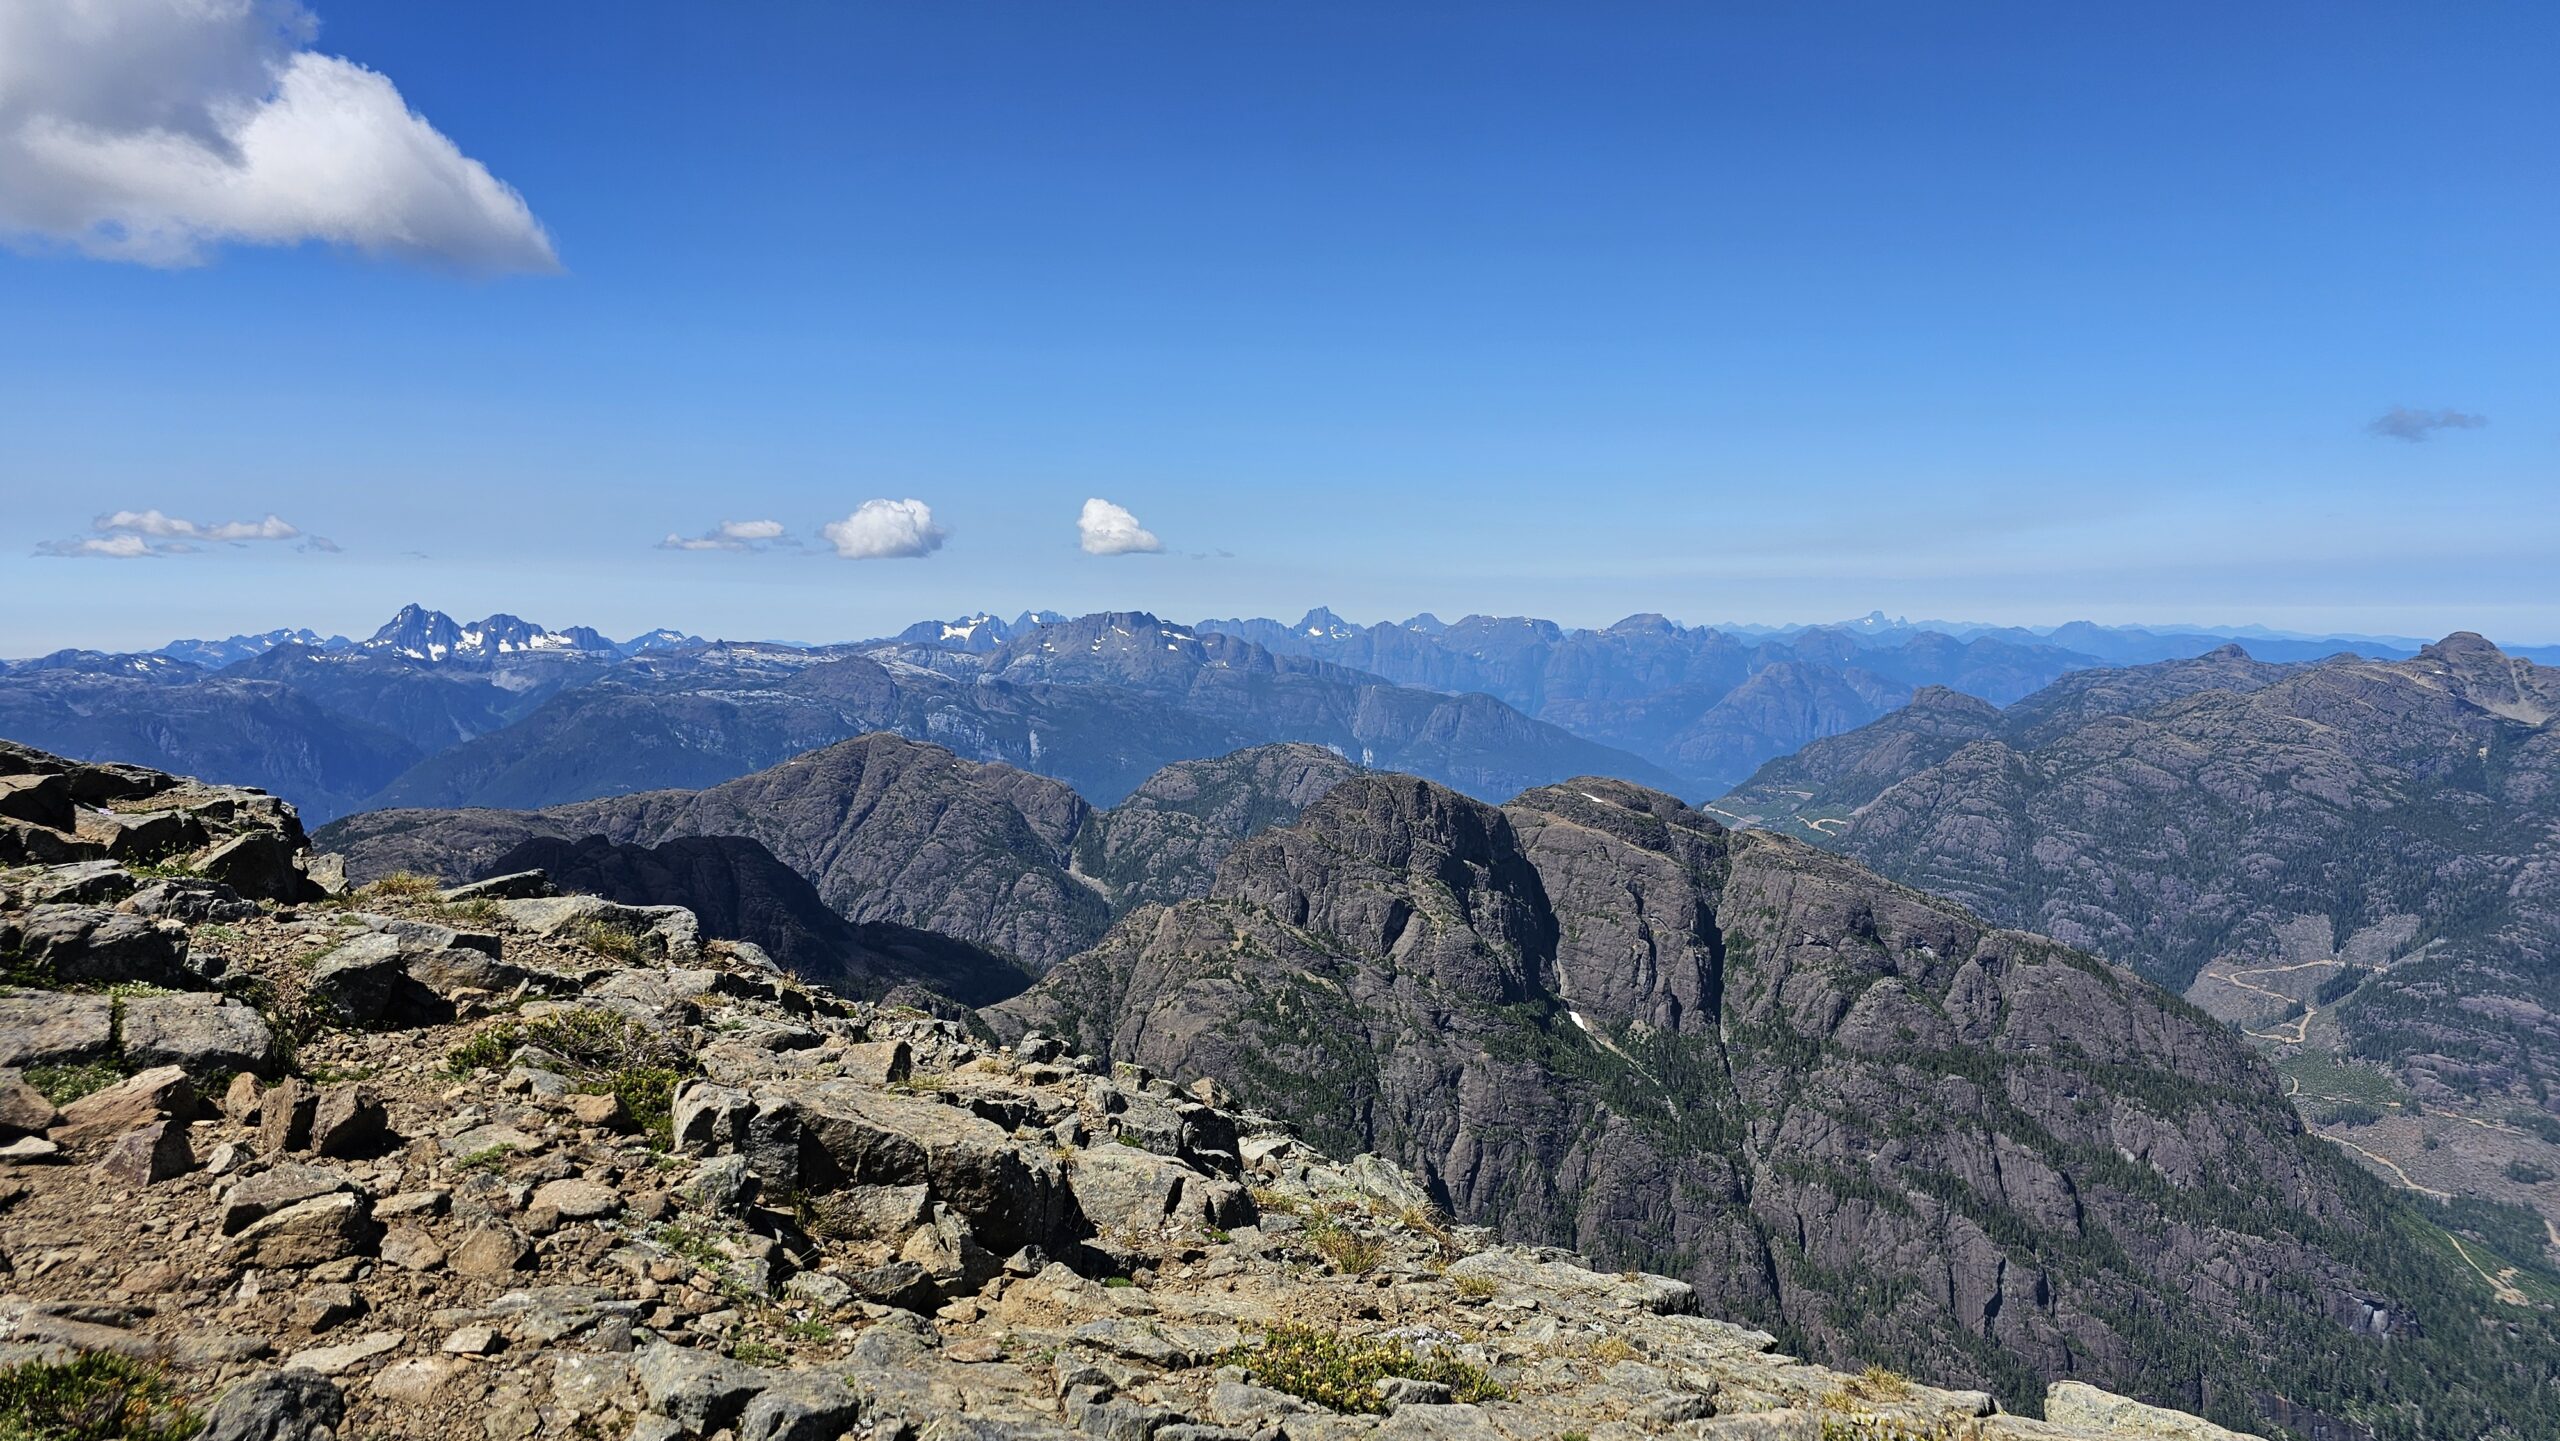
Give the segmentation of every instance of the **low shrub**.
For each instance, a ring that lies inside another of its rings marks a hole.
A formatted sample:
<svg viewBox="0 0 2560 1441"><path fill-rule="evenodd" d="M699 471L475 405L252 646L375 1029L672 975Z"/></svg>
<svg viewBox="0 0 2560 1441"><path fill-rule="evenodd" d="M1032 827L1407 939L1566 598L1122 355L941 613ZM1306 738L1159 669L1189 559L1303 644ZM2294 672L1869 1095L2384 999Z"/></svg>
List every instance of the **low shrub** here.
<svg viewBox="0 0 2560 1441"><path fill-rule="evenodd" d="M1455 1401L1473 1403L1504 1399L1507 1393L1478 1368L1443 1357L1424 1357L1400 1340L1359 1338L1311 1327L1284 1325L1273 1327L1258 1345L1238 1349L1224 1359L1246 1369L1255 1383L1337 1411L1376 1414L1385 1412L1385 1402L1376 1389L1379 1381L1399 1377L1447 1385Z"/></svg>
<svg viewBox="0 0 2560 1441"><path fill-rule="evenodd" d="M0 1441L179 1441L198 1432L202 1425L159 1368L100 1351L64 1363L30 1362L0 1370Z"/></svg>
<svg viewBox="0 0 2560 1441"><path fill-rule="evenodd" d="M123 1071L112 1062L96 1062L31 1066L22 1073L25 1082L57 1107L65 1106L125 1079Z"/></svg>

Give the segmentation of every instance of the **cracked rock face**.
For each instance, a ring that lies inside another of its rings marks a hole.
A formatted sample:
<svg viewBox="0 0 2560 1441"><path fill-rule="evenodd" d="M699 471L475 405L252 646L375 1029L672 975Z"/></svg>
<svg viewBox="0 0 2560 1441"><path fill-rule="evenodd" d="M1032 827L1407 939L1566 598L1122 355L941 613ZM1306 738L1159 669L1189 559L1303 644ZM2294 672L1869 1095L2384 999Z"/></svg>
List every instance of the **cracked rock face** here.
<svg viewBox="0 0 2560 1441"><path fill-rule="evenodd" d="M1762 1323L1829 1361L1880 1355L2010 1396L2073 1374L2126 1390L2161 1372L2171 1332L2205 1343L2205 1391L2163 1397L2255 1421L2247 1397L2335 1347L2359 1345L2353 1296L2378 1293L2431 1310L2450 1359L2479 1299L2461 1275L2392 1255L2385 1238L2405 1223L2340 1154L2305 1135L2261 1062L2217 1024L2164 992L2043 938L2005 931L1799 843L1724 829L1667 797L1608 780L1568 781L1495 809L1408 778L1364 777L1339 785L1294 827L1264 833L1229 857L1208 899L1133 914L1100 946L986 1015L1003 1035L1037 1029L1174 1077L1212 1076L1329 1152L1389 1155L1463 1220L1691 1281L1711 1311ZM2269 1330L2274 1303L2306 1350L2285 1360Z"/></svg>

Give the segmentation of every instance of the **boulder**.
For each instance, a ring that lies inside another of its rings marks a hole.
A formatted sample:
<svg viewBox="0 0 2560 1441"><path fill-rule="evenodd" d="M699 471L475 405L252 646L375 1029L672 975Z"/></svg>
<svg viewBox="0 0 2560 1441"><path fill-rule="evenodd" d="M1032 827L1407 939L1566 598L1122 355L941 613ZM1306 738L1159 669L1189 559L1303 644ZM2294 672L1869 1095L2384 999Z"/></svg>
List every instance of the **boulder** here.
<svg viewBox="0 0 2560 1441"><path fill-rule="evenodd" d="M136 1188L176 1178L194 1169L197 1163L189 1143L187 1128L183 1122L160 1120L140 1126L113 1141L97 1164L103 1173Z"/></svg>
<svg viewBox="0 0 2560 1441"><path fill-rule="evenodd" d="M61 984L107 985L141 983L189 989L197 983L184 966L186 950L184 929L140 916L81 905L40 905L28 911L17 927L16 946L23 964Z"/></svg>
<svg viewBox="0 0 2560 1441"><path fill-rule="evenodd" d="M205 846L211 837L200 819L190 812L176 809L137 813L94 812L82 819L81 834L104 845L110 859L147 864Z"/></svg>
<svg viewBox="0 0 2560 1441"><path fill-rule="evenodd" d="M853 1292L865 1301L930 1314L941 1302L942 1293L931 1273L916 1262L901 1259L842 1276Z"/></svg>
<svg viewBox="0 0 2560 1441"><path fill-rule="evenodd" d="M370 1252L377 1239L365 1196L339 1191L284 1207L250 1225L233 1239L233 1256L239 1263L254 1266L289 1267L310 1266Z"/></svg>
<svg viewBox="0 0 2560 1441"><path fill-rule="evenodd" d="M58 1118L58 1110L50 1101L25 1082L22 1075L14 1070L0 1070L0 1136L39 1132L48 1129Z"/></svg>
<svg viewBox="0 0 2560 1441"><path fill-rule="evenodd" d="M1066 1177L1078 1211L1095 1227L1108 1231L1151 1233L1177 1222L1212 1228L1246 1224L1253 1212L1244 1188L1233 1182L1208 1176L1183 1162L1129 1146L1110 1144L1081 1150L1071 1160Z"/></svg>
<svg viewBox="0 0 2560 1441"><path fill-rule="evenodd" d="M860 1418L863 1397L846 1378L826 1371L806 1370L784 1373L753 1398L744 1409L736 1429L737 1441L833 1441L848 1434Z"/></svg>
<svg viewBox="0 0 2560 1441"><path fill-rule="evenodd" d="M268 1024L256 1010L226 998L203 993L181 993L165 995L138 995L125 999L122 1018L123 1054L128 1063L149 1067L174 1065L200 1076L264 1069L273 1055L274 1039Z"/></svg>
<svg viewBox="0 0 2560 1441"><path fill-rule="evenodd" d="M224 1392L206 1415L204 1428L196 1434L196 1441L331 1441L344 1418L344 1397L335 1383L310 1371L272 1371L250 1377Z"/></svg>
<svg viewBox="0 0 2560 1441"><path fill-rule="evenodd" d="M207 852L196 861L195 868L202 875L224 883L245 897L289 903L312 898L317 892L298 865L301 847L279 830L257 830L236 836Z"/></svg>
<svg viewBox="0 0 2560 1441"><path fill-rule="evenodd" d="M351 1024L372 1025L417 1014L425 997L407 971L407 945L399 936L369 932L323 955L312 967L309 996Z"/></svg>
<svg viewBox="0 0 2560 1441"><path fill-rule="evenodd" d="M258 914L258 907L221 882L195 877L173 877L154 880L134 891L126 903L133 912L154 918L190 922L218 922L239 920Z"/></svg>
<svg viewBox="0 0 2560 1441"><path fill-rule="evenodd" d="M404 950L413 953L424 953L457 948L476 951L494 960L502 954L502 940L497 934L480 931L466 931L437 923L407 918L375 916L366 918L371 929L402 940Z"/></svg>
<svg viewBox="0 0 2560 1441"><path fill-rule="evenodd" d="M495 876L449 888L440 893L440 899L447 903L465 903L476 900L528 900L558 896L558 890L541 870L529 870Z"/></svg>
<svg viewBox="0 0 2560 1441"><path fill-rule="evenodd" d="M751 1398L767 1384L764 1373L735 1360L704 1351L659 1343L642 1347L633 1358L633 1374L651 1410L678 1423L693 1435L707 1435L737 1422Z"/></svg>
<svg viewBox="0 0 2560 1441"><path fill-rule="evenodd" d="M69 832L75 829L77 813L71 786L65 775L0 775L0 816L61 832Z"/></svg>
<svg viewBox="0 0 2560 1441"><path fill-rule="evenodd" d="M380 1150L390 1135L387 1111L380 1099L361 1083L347 1083L324 1088L315 1102L309 1142L314 1153L326 1157L368 1156Z"/></svg>
<svg viewBox="0 0 2560 1441"><path fill-rule="evenodd" d="M358 1190L352 1178L330 1168L287 1161L239 1181L222 1192L217 1203L216 1217L218 1230L225 1235L236 1235L266 1217L294 1205L320 1197Z"/></svg>
<svg viewBox="0 0 2560 1441"><path fill-rule="evenodd" d="M177 1066L161 1066L132 1076L66 1105L52 1134L55 1140L69 1146L111 1138L161 1119L190 1120L197 1111L197 1096L185 1072Z"/></svg>
<svg viewBox="0 0 2560 1441"><path fill-rule="evenodd" d="M0 1067L21 1068L29 1066L74 1063L102 1056L112 1047L114 1031L113 1004L105 995L72 994L44 991L0 991Z"/></svg>
<svg viewBox="0 0 2560 1441"><path fill-rule="evenodd" d="M566 1221L585 1221L603 1219L619 1214L624 1207L622 1196L616 1189L601 1182L584 1178L567 1178L546 1183L536 1188L531 1199L531 1209L538 1212L549 1212Z"/></svg>
<svg viewBox="0 0 2560 1441"><path fill-rule="evenodd" d="M51 867L36 876L21 888L21 903L29 906L50 904L104 906L109 907L133 894L139 885L137 878L123 866L111 860L92 860Z"/></svg>
<svg viewBox="0 0 2560 1441"><path fill-rule="evenodd" d="M283 1364L286 1370L311 1371L327 1377L342 1374L376 1358L398 1350L406 1343L406 1337L395 1331L382 1331L368 1334L338 1345L310 1348L288 1357Z"/></svg>
<svg viewBox="0 0 2560 1441"><path fill-rule="evenodd" d="M450 1262L457 1273L485 1278L509 1276L529 1264L533 1254L525 1239L504 1225L492 1222L474 1228L450 1254Z"/></svg>
<svg viewBox="0 0 2560 1441"><path fill-rule="evenodd" d="M882 1093L844 1082L824 1082L792 1095L804 1143L801 1153L801 1187L814 1195L852 1185L928 1185L934 1198L968 1221L981 1244L1001 1254L1027 1244L1047 1243L1059 1237L1067 1212L1067 1192L1056 1162L1045 1150L1018 1146L1006 1130L959 1109L923 1099Z"/></svg>
<svg viewBox="0 0 2560 1441"><path fill-rule="evenodd" d="M265 1092L259 1100L259 1149L265 1156L278 1157L308 1148L318 1100L317 1093L299 1078L287 1077Z"/></svg>
<svg viewBox="0 0 2560 1441"><path fill-rule="evenodd" d="M105 848L101 845L80 839L71 834L13 819L0 818L0 865L53 865L104 858Z"/></svg>

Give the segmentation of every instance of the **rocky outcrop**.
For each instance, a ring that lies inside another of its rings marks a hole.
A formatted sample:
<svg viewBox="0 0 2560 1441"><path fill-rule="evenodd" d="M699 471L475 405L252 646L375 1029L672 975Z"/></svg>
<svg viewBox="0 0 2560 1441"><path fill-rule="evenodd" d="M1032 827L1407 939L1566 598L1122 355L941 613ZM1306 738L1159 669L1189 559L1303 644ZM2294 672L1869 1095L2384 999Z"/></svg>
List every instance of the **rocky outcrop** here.
<svg viewBox="0 0 2560 1441"><path fill-rule="evenodd" d="M1691 1284L1662 1274L1596 1271L1565 1251L1506 1246L1433 1213L1416 1181L1374 1154L1336 1161L1206 1081L1187 1086L1026 1033L1002 1048L956 1023L804 987L675 911L537 894L520 880L456 901L406 885L180 924L185 955L221 955L225 1000L265 1014L296 1041L269 1071L206 1088L182 1066L142 1069L61 1105L0 1077L0 1361L22 1367L0 1409L39 1393L69 1410L227 1441L373 1436L482 1441L556 1435L799 1441L847 1435L1310 1441L1357 1437L1968 1436L1990 1441L2085 1441L2158 1434L2159 1412L2057 1394L2050 1422L2011 1415L1982 1391L1938 1389L1880 1369L1849 1375L1783 1355L1772 1335L1706 1318ZM158 996L55 988L19 997L65 1017ZM0 871L0 920L23 925L20 897L64 882L53 870ZM1378 839L1421 836L1385 812ZM136 1363L122 1372L77 1365L88 1354ZM83 1075L135 1064L111 1048Z"/></svg>
<svg viewBox="0 0 2560 1441"><path fill-rule="evenodd" d="M1668 797L1596 778L1533 791L1498 810L1408 777L1359 777L1229 856L1208 899L1134 913L1099 946L987 1015L1003 1035L1037 1029L1176 1077L1212 1076L1331 1152L1377 1151L1406 1166L1451 1212L1516 1238L1683 1277L1716 1313L1746 1317L1833 1361L1879 1357L2019 1398L2071 1377L2256 1424L2258 1391L2317 1405L2301 1381L2338 1346L2417 1385L2433 1366L2467 1366L2481 1292L2462 1275L2386 1240L2413 1222L2337 1152L2304 1134L2261 1061L2217 1024L2164 992L2043 938L2003 930L1811 848L1760 833L1730 833ZM2359 1298L2387 1297L2400 1322L2378 1343Z"/></svg>
<svg viewBox="0 0 2560 1441"><path fill-rule="evenodd" d="M1218 865L1237 844L1271 826L1290 822L1334 786L1360 769L1332 751L1311 744L1257 747L1210 760L1180 762L1157 773L1116 807L1093 816L1076 833L1072 856L1076 873L1102 887L1116 916L1148 903L1169 903L1206 894Z"/></svg>

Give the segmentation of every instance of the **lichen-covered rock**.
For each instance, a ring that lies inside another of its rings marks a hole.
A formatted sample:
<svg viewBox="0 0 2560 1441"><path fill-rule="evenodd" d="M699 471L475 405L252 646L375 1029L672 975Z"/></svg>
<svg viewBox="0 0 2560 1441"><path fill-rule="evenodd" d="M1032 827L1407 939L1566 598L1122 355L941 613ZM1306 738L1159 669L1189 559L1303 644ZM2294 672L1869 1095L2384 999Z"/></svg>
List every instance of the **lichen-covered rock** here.
<svg viewBox="0 0 2560 1441"><path fill-rule="evenodd" d="M120 1037L126 1062L145 1067L173 1065L199 1077L263 1069L270 1063L275 1039L264 1017L250 1007L222 997L191 993L131 996L122 1001Z"/></svg>

